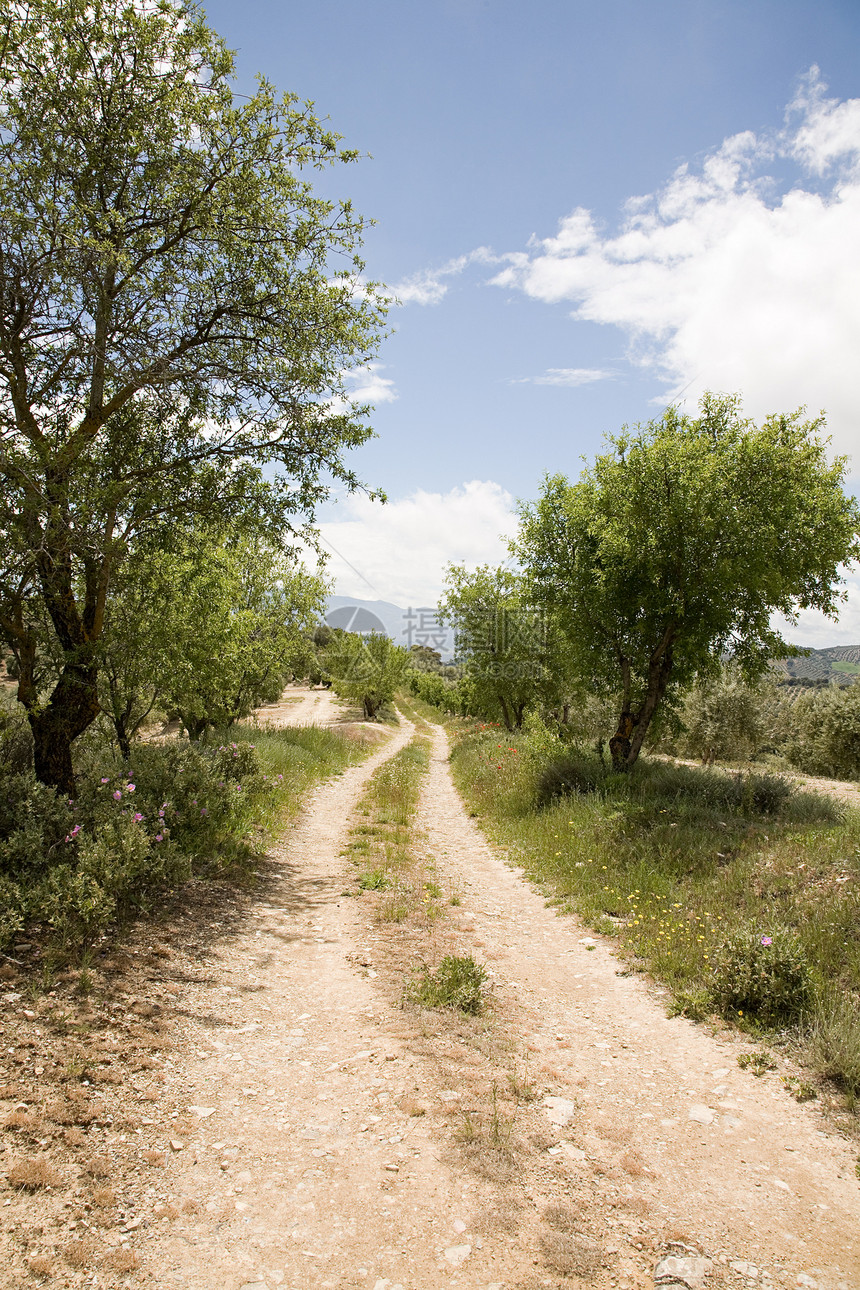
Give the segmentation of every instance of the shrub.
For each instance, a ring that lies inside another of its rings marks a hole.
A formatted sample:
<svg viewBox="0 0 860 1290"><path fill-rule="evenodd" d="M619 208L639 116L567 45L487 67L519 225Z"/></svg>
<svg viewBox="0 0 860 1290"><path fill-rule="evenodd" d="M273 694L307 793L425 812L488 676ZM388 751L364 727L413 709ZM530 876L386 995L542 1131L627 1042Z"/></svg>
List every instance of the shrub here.
<svg viewBox="0 0 860 1290"><path fill-rule="evenodd" d="M450 1007L471 1015L476 1015L483 1010L485 999L484 989L487 975L483 966L477 963L471 955L457 956L448 955L443 958L434 973L424 964L417 980L413 981L407 989L407 999L427 1007Z"/></svg>
<svg viewBox="0 0 860 1290"><path fill-rule="evenodd" d="M255 746L245 741L216 744L180 741L163 744L138 744L133 747L128 772L121 778L136 785L135 806L152 823L163 821L177 845L192 858L215 860L215 851L229 840L240 841L260 808L272 795L275 782L264 774Z"/></svg>
<svg viewBox="0 0 860 1290"><path fill-rule="evenodd" d="M188 878L194 865L224 863L244 847L247 831L264 806L273 800L276 778L264 774L256 751L248 742L213 745L175 743L134 745L131 761L120 768L95 747L84 748L78 772L79 797L73 803L35 780L32 770L5 773L0 761L0 946L5 945L28 924L45 923L63 947L84 947L113 923L122 922L149 907L158 892Z"/></svg>
<svg viewBox="0 0 860 1290"><path fill-rule="evenodd" d="M742 759L752 757L761 745L765 732L765 703L770 693L765 685L749 685L733 668L727 668L717 677L699 681L686 693L680 715L685 731L678 742L684 751L708 763L718 759Z"/></svg>
<svg viewBox="0 0 860 1290"><path fill-rule="evenodd" d="M860 684L856 681L848 687L834 686L802 694L791 707L791 729L785 752L791 762L806 773L852 780L860 778Z"/></svg>
<svg viewBox="0 0 860 1290"><path fill-rule="evenodd" d="M606 772L598 759L579 749L572 749L564 753L557 755L537 772L535 786L535 798L538 806L545 807L560 798L574 794L585 794L599 792L606 786Z"/></svg>
<svg viewBox="0 0 860 1290"><path fill-rule="evenodd" d="M779 776L759 774L751 774L737 779L739 801L738 806L746 814L757 814L776 815L793 792L793 785L786 779Z"/></svg>
<svg viewBox="0 0 860 1290"><path fill-rule="evenodd" d="M814 997L814 980L803 947L792 932L774 930L771 935L747 928L727 938L714 952L711 987L715 1001L725 1016L735 1019L738 1014L766 1023L784 1023L794 1021L810 1008Z"/></svg>

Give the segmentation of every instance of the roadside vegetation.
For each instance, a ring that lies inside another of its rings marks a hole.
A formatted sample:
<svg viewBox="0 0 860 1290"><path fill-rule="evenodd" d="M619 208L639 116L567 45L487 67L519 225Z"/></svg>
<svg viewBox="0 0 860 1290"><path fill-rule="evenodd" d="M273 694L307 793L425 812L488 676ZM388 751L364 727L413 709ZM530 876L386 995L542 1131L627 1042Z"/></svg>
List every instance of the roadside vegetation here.
<svg viewBox="0 0 860 1290"><path fill-rule="evenodd" d="M309 786L361 759L367 752L357 742L335 732L312 728L265 730L231 739L231 731L195 742L176 739L134 742L127 758L93 736L78 748L76 762L77 797L63 798L34 778L27 723L15 712L0 716L0 951L24 935L37 934L53 957L79 957L107 934L122 928L192 876L248 876L272 829L295 811Z"/></svg>
<svg viewBox="0 0 860 1290"><path fill-rule="evenodd" d="M565 747L546 729L513 735L496 725L461 724L451 764L460 790L492 840L537 882L560 912L576 911L589 926L617 940L633 970L648 971L671 990L671 1010L696 1018L718 1015L746 1031L799 1045L818 1073L832 1080L853 1104L860 1094L860 814L831 799L802 789L777 775L674 765L644 758L631 773L615 773L594 750L572 744Z"/></svg>

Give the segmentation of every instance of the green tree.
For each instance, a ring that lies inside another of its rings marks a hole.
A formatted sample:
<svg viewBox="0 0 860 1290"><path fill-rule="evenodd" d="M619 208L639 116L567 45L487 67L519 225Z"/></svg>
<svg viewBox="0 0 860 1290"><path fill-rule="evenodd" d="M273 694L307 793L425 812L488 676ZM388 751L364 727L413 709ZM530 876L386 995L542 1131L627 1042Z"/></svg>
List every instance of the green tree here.
<svg viewBox="0 0 860 1290"><path fill-rule="evenodd" d="M372 721L384 705L391 703L397 691L404 682L411 665L408 650L396 645L387 635L373 633L365 636L336 630L324 655L325 668L332 677L334 691L342 697L361 703L365 718Z"/></svg>
<svg viewBox="0 0 860 1290"><path fill-rule="evenodd" d="M774 685L761 681L750 685L735 668L725 667L717 675L699 679L683 697L680 713L685 732L682 741L685 750L709 764L718 759L752 758L759 749L768 730L767 709L773 698Z"/></svg>
<svg viewBox="0 0 860 1290"><path fill-rule="evenodd" d="M233 57L192 5L162 0L35 0L4 8L0 30L0 629L17 650L20 698L29 712L39 778L72 793L71 743L97 716L99 653L111 579L131 544L157 525L194 516L244 517L273 534L310 515L332 479L352 489L359 485L343 454L367 439L366 411L348 397L349 373L369 360L379 338L385 302L373 286L354 290L363 223L350 206L315 196L307 173L355 158L305 105L261 79L251 98L238 100L232 91ZM37 650L35 598L42 602L63 655L63 666L50 696L41 694L31 666Z"/></svg>
<svg viewBox="0 0 860 1290"><path fill-rule="evenodd" d="M770 660L792 652L770 622L776 610L793 622L798 609L814 607L835 618L839 599L840 565L860 556L858 503L844 494L845 458L829 463L819 433L824 419L804 421L801 413L771 416L759 427L741 417L738 398L707 395L695 419L669 409L661 419L609 440L609 449L572 485L562 475L546 479L541 499L522 508L520 535L515 545L536 600L556 612L570 642L576 673L595 690L617 695L619 720L609 746L616 769L632 767L659 706L698 676L716 673L724 656L732 656L747 679L761 674Z"/></svg>
<svg viewBox="0 0 860 1290"><path fill-rule="evenodd" d="M849 686L832 685L818 689L802 691L791 709L791 726L785 749L787 757L804 772L849 780L860 780L860 682L855 681Z"/></svg>
<svg viewBox="0 0 860 1290"><path fill-rule="evenodd" d="M308 653L307 637L324 605L327 589L324 582L257 538L214 540L211 536L195 534L177 552L149 551L141 553L124 568L121 584L109 598L99 683L100 702L124 758L130 755L131 741L156 704L178 712L191 738L199 738L208 727L232 725L262 703L276 699L294 670L297 657Z"/></svg>
<svg viewBox="0 0 860 1290"><path fill-rule="evenodd" d="M526 711L538 703L558 702L563 688L563 669L554 624L546 611L534 606L523 578L511 570L482 566L471 572L463 566L450 565L447 572L447 589L439 605L440 621L449 623L457 633L457 656L472 684L472 696L478 711L489 717L501 717L508 731L521 728Z"/></svg>

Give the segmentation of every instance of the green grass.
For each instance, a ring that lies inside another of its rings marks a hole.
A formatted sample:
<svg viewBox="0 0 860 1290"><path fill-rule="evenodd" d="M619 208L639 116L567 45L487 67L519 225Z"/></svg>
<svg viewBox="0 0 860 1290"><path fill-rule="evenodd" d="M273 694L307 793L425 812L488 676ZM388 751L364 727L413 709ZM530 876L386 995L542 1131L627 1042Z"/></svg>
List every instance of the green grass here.
<svg viewBox="0 0 860 1290"><path fill-rule="evenodd" d="M407 988L406 995L407 999L422 1006L436 1008L453 1008L470 1015L476 1015L483 1011L487 974L483 966L475 961L472 955L460 956L446 955L440 962L434 972L425 964Z"/></svg>
<svg viewBox="0 0 860 1290"><path fill-rule="evenodd" d="M241 735L255 745L267 774L277 779L278 790L267 819L260 821L269 828L279 827L297 814L307 791L316 784L366 759L374 749L336 731L312 726L258 729L243 731Z"/></svg>
<svg viewBox="0 0 860 1290"><path fill-rule="evenodd" d="M752 1010L740 1006L724 982L737 952L739 976L750 973L750 957L761 946L762 968L772 974L775 991L788 989L804 964L812 981L812 998L792 1033L806 1036L817 1070L860 1091L860 1023L849 1024L860 1008L860 815L829 799L762 776L744 777L718 771L644 761L628 776L613 775L591 753L538 750L529 738L474 727L461 733L451 761L455 778L467 803L493 841L507 850L561 911L575 911L592 927L615 938L634 967L649 971L672 989L675 1010L699 1017L720 1010L735 1023L759 1033L774 1032L774 1016L752 991ZM580 790L552 796L564 777ZM838 1020L826 1000L835 997L844 1001Z"/></svg>
<svg viewBox="0 0 860 1290"><path fill-rule="evenodd" d="M358 893L378 894L376 916L382 922L402 922L413 916L429 922L441 916L442 892L438 882L433 858L419 854L414 822L423 782L429 763L429 739L420 731L424 724L419 718L419 730L410 742L376 771L359 803L358 812L361 821L352 828L345 852L355 865Z"/></svg>

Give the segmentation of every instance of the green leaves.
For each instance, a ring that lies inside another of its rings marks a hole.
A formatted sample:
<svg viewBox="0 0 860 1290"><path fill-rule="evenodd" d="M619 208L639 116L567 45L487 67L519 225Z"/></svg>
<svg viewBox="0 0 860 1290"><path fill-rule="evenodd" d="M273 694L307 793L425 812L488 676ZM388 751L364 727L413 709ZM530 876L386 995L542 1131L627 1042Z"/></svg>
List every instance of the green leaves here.
<svg viewBox="0 0 860 1290"><path fill-rule="evenodd" d="M366 409L349 398L348 374L371 357L381 336L387 297L372 283L353 291L365 222L349 204L317 196L307 176L355 157L306 105L261 79L250 99L233 98L233 57L194 6L165 0L35 0L7 10L0 33L0 505L0 629L22 657L33 652L33 623L48 616L71 680L49 700L44 738L69 744L93 718L95 677L89 660L102 632L110 579L129 551L177 518L237 520L272 536L301 529L334 481L351 490L361 485L344 456L370 436ZM33 666L22 666L21 698L34 713L40 698ZM68 792L74 789L67 755L59 776ZM89 699L69 712L69 686Z"/></svg>
<svg viewBox="0 0 860 1290"><path fill-rule="evenodd" d="M335 691L342 697L361 702L366 719L374 719L382 707L391 702L405 678L411 662L409 652L384 635L375 633L364 635L336 630L323 656L324 665L331 674Z"/></svg>
<svg viewBox="0 0 860 1290"><path fill-rule="evenodd" d="M474 692L475 710L492 719L501 716L508 730L521 727L526 710L539 701L559 701L567 679L563 650L552 618L530 599L528 587L519 575L507 569L482 566L473 571L452 564L447 571L447 589L439 608L441 620L449 623L456 629L458 657L464 664Z"/></svg>
<svg viewBox="0 0 860 1290"><path fill-rule="evenodd" d="M687 418L670 408L661 420L609 440L609 449L572 485L560 475L547 480L540 500L522 508L520 536L515 546L536 599L558 612L573 650L576 671L586 683L621 694L619 736L631 742L621 751L632 765L651 720L664 699L696 676L714 672L724 654L734 657L747 677L754 677L789 648L770 624L777 610L791 619L799 608L814 607L833 615L838 603L839 566L860 555L858 504L843 494L844 458L828 464L821 419L804 422L801 413L769 417L760 428L741 418L738 398L708 395L703 399L698 419Z"/></svg>

